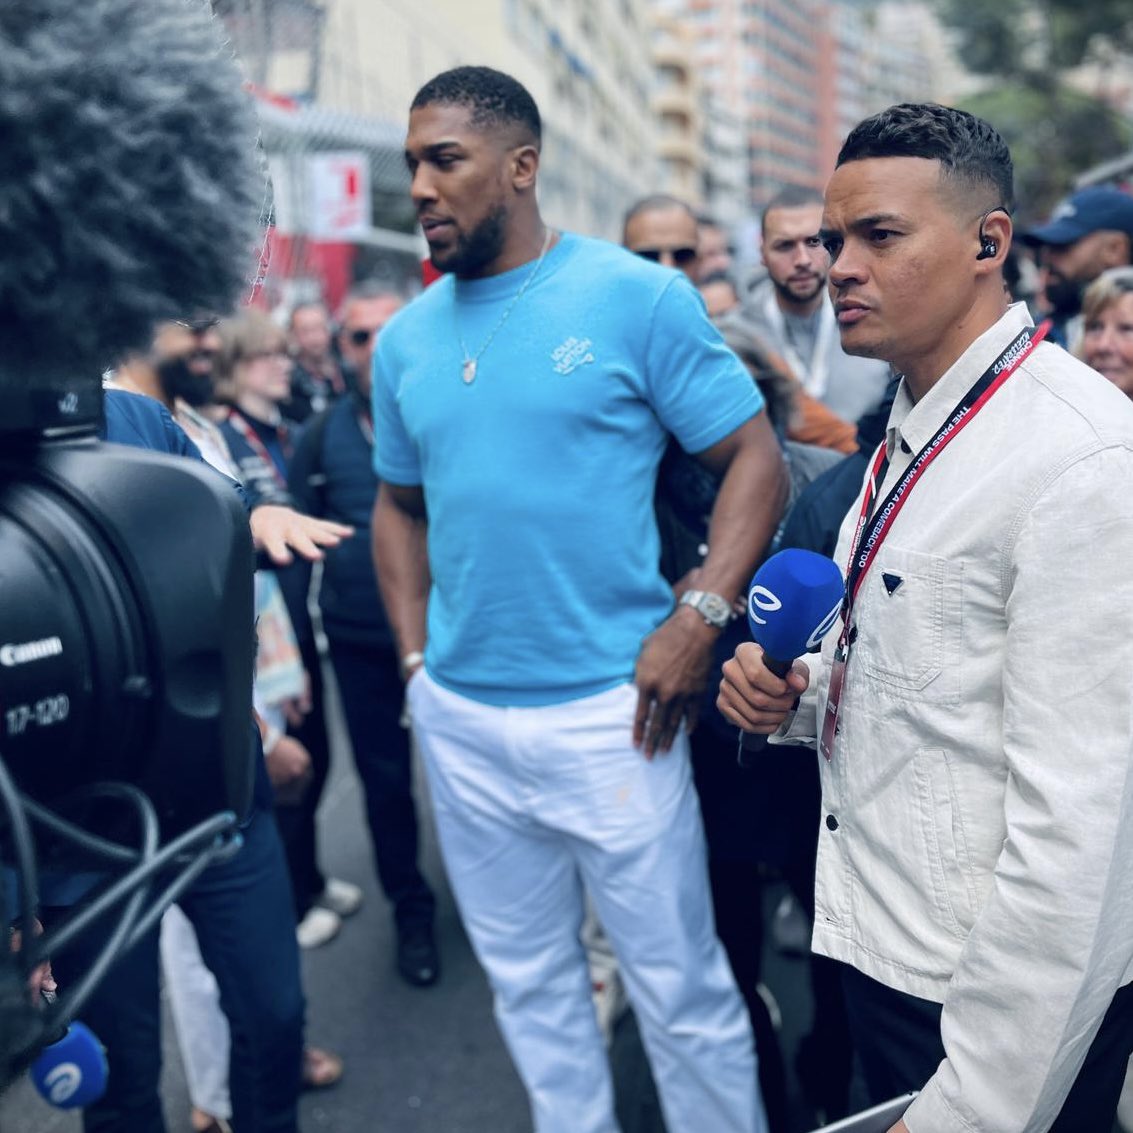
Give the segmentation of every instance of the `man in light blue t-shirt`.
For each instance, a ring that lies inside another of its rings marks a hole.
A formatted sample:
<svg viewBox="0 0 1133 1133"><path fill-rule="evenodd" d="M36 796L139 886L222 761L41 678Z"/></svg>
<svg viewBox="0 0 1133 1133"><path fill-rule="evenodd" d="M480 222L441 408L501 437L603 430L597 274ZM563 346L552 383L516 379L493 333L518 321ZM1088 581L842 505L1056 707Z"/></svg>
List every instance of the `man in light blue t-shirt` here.
<svg viewBox="0 0 1133 1133"><path fill-rule="evenodd" d="M498 1019L530 1096L537 1133L608 1133L616 1129L607 1060L593 1010L579 930L586 891L614 945L649 1052L670 1129L764 1130L748 1019L713 928L702 832L682 725L692 725L717 634L779 519L786 488L779 452L752 381L709 323L699 296L683 276L607 244L548 229L537 210L540 116L527 91L506 74L465 66L433 78L413 100L406 147L413 197L435 267L448 274L388 323L377 346L373 377L375 468L382 482L373 522L375 557L385 603L400 651L414 727L430 781L442 851L466 927L494 988ZM660 574L653 496L658 464L669 434L723 477L704 563L678 606Z"/></svg>

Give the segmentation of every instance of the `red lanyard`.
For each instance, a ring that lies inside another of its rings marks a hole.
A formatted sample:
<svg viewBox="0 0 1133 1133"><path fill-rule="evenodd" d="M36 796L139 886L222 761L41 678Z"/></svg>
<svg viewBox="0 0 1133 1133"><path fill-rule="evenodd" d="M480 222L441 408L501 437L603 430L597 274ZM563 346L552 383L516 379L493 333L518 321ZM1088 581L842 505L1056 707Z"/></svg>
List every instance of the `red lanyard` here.
<svg viewBox="0 0 1133 1133"><path fill-rule="evenodd" d="M867 573L898 515L921 476L940 454L982 409L1048 332L1051 324L1047 321L1035 329L1027 328L1022 331L967 392L934 437L923 447L885 499L873 509L888 467L885 442L881 445L872 465L870 479L863 501L846 574L847 583L839 651L844 657L848 648L853 608Z"/></svg>
<svg viewBox="0 0 1133 1133"><path fill-rule="evenodd" d="M286 479L257 433L249 424L241 413L233 409L228 409L227 419L241 434L255 453L271 471L280 487L287 488L287 483ZM287 448L285 431L277 426L276 430L285 453Z"/></svg>

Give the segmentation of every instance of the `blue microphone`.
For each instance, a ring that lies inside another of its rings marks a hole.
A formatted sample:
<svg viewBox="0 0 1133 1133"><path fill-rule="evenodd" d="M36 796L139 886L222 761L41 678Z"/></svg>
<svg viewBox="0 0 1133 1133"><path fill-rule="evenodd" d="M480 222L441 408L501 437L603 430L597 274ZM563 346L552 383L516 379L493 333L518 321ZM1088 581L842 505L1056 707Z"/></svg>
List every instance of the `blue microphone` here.
<svg viewBox="0 0 1133 1133"><path fill-rule="evenodd" d="M844 583L840 570L830 558L811 551L791 548L778 552L760 566L752 580L748 596L747 615L752 638L764 649L764 665L779 677L786 677L795 658L815 649L837 621L845 593Z"/></svg>
<svg viewBox="0 0 1133 1133"><path fill-rule="evenodd" d="M63 1038L45 1048L32 1064L29 1073L37 1092L50 1104L58 1108L68 1109L85 1107L98 1100L106 1089L108 1074L107 1060L102 1045L92 1032L82 1022L73 1022Z"/></svg>

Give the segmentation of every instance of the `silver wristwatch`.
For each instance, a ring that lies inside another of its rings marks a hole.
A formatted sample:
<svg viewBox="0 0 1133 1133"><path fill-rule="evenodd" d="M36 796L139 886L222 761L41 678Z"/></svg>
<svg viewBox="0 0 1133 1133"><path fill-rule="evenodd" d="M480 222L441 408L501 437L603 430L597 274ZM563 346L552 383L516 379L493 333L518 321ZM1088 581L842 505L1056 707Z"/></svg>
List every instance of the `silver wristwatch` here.
<svg viewBox="0 0 1133 1133"><path fill-rule="evenodd" d="M718 629L726 628L731 618L731 604L722 596L711 592L696 590L688 590L682 594L679 604L690 606L696 610L707 624Z"/></svg>

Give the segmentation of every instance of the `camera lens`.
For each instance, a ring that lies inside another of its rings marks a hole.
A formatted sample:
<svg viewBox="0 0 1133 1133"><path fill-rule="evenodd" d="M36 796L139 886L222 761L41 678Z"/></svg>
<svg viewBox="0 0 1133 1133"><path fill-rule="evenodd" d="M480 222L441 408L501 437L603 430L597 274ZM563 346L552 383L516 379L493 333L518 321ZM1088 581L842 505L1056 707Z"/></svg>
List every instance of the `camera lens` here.
<svg viewBox="0 0 1133 1133"><path fill-rule="evenodd" d="M20 789L43 801L97 777L137 781L149 714L148 682L140 613L123 577L114 571L114 556L89 519L46 481L6 479L0 470L0 584L4 597L0 612L0 750Z"/></svg>
<svg viewBox="0 0 1133 1133"><path fill-rule="evenodd" d="M205 465L179 457L87 442L42 445L0 459L0 754L22 792L47 804L91 782L115 781L135 784L153 800L166 837L221 810L247 813L255 768L250 709L254 643L252 600L253 557L246 512L233 484Z"/></svg>

